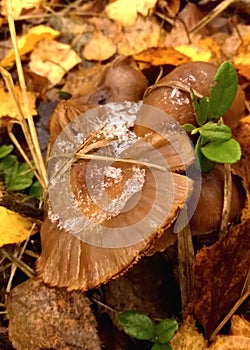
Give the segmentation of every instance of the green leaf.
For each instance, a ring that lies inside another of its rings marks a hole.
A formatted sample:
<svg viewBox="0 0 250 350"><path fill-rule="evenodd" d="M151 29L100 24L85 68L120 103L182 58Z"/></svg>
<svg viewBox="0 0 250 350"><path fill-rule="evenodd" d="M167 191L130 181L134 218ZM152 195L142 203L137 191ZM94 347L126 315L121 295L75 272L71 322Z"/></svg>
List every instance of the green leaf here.
<svg viewBox="0 0 250 350"><path fill-rule="evenodd" d="M151 349L152 350L172 350L172 348L169 344L165 343L163 343L155 342Z"/></svg>
<svg viewBox="0 0 250 350"><path fill-rule="evenodd" d="M211 161L219 163L225 163L230 164L235 163L240 160L241 156L241 149L240 144L235 140L233 138L222 143L218 143L216 142L210 143L203 147L201 147L201 151L204 156Z"/></svg>
<svg viewBox="0 0 250 350"><path fill-rule="evenodd" d="M199 129L200 134L208 139L208 140L216 142L221 142L226 141L230 139L232 134L231 135L231 130L228 126L221 124L223 125L219 125L215 123L207 123Z"/></svg>
<svg viewBox="0 0 250 350"><path fill-rule="evenodd" d="M18 161L16 156L14 155L9 155L0 160L0 172L4 174L4 176L5 186L8 187L11 182L12 176L13 178L16 174L18 167Z"/></svg>
<svg viewBox="0 0 250 350"><path fill-rule="evenodd" d="M215 163L209 160L202 154L201 150L201 146L203 143L203 138L204 137L200 136L195 146L196 160L196 165L198 169L200 168L202 172L207 172L211 170L214 167Z"/></svg>
<svg viewBox="0 0 250 350"><path fill-rule="evenodd" d="M23 162L24 163L19 163L18 167L15 173L10 179L6 185L7 189L10 191L20 191L24 190L32 185L33 181L34 174L33 173L30 169L27 163Z"/></svg>
<svg viewBox="0 0 250 350"><path fill-rule="evenodd" d="M203 125L207 120L209 116L210 112L209 107L208 97L204 97L200 99L197 98L193 92L192 90L191 92L191 96L193 105L196 115L196 119L199 126Z"/></svg>
<svg viewBox="0 0 250 350"><path fill-rule="evenodd" d="M13 145L2 145L0 148L0 159L4 158L5 157L13 151L14 147Z"/></svg>
<svg viewBox="0 0 250 350"><path fill-rule="evenodd" d="M178 328L178 324L176 320L172 319L163 319L156 327L156 334L158 342L162 343L166 343L173 337L175 333Z"/></svg>
<svg viewBox="0 0 250 350"><path fill-rule="evenodd" d="M35 181L30 188L29 192L29 196L33 198L40 199L42 194L42 188L39 182L37 181Z"/></svg>
<svg viewBox="0 0 250 350"><path fill-rule="evenodd" d="M153 321L146 315L142 313L131 310L127 310L120 314L119 319L120 324L124 327L124 332L133 337L140 340L151 340L154 338L155 334L155 325Z"/></svg>
<svg viewBox="0 0 250 350"><path fill-rule="evenodd" d="M183 127L186 132L192 132L195 128L196 130L196 126L193 125L193 124L186 123L188 124L184 124Z"/></svg>
<svg viewBox="0 0 250 350"><path fill-rule="evenodd" d="M231 63L226 61L220 66L214 78L216 82L216 86L211 89L211 95L210 93L209 103L211 114L213 118L217 118L223 116L227 110L228 110L232 103L235 98L237 92L238 86L238 80L237 73L234 67Z"/></svg>

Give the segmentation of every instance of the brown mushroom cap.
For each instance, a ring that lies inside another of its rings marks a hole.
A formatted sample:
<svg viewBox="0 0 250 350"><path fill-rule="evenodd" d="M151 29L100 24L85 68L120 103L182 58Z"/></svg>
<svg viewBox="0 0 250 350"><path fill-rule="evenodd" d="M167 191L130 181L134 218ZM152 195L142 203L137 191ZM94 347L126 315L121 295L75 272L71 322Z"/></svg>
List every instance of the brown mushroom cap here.
<svg viewBox="0 0 250 350"><path fill-rule="evenodd" d="M217 69L215 65L205 62L190 62L177 67L172 71L147 90L143 101L144 103L161 109L176 120L182 125L186 123L197 125L189 91L184 91L184 89L188 90L191 88L203 96L209 96L212 87L214 83L214 79ZM245 96L242 88L238 85L238 91L235 100L225 115L225 123L231 127L235 127L243 115L245 107L244 104Z"/></svg>
<svg viewBox="0 0 250 350"><path fill-rule="evenodd" d="M143 94L146 89L148 84L147 80L143 74L139 69L136 63L132 57L118 56L104 72L95 92L90 96L88 102L91 104L101 104L111 102L117 102L132 101L137 102L142 98Z"/></svg>
<svg viewBox="0 0 250 350"><path fill-rule="evenodd" d="M107 210L106 204L100 206L96 204L88 191L91 187L87 186L87 172L90 161L83 159L75 160L70 169L70 187L75 201L74 203L84 216L94 223L91 233L99 239L100 235L105 234L107 228L119 233L119 228L124 229L123 234L128 227L132 233L133 244L110 247L93 244L86 240L80 239L60 226L55 214L52 207L41 228L42 252L37 264L39 274L45 282L51 286L66 287L70 290L76 289L87 290L95 287L124 272L137 261L157 238L161 236L164 232L174 221L189 196L192 189L192 181L184 175L174 173L171 169L180 169L190 164L193 160L193 154L187 153L187 164L183 164L183 160L178 157L178 150L170 143L156 143L156 148L162 151L162 155L168 162L170 169L161 173L166 188L158 187L158 195L161 199L160 203L154 201L156 190L155 184L156 180L151 173L151 169L143 165L126 163L115 161L111 164L112 171L119 170L119 179L106 175L103 182L106 198L120 200L120 196L127 189L126 184L135 179L138 174L145 174L139 197L133 204L133 208L130 207L130 196L126 203L126 211L122 211L123 207L113 214ZM96 139L96 133L90 135L84 142L81 149L92 154L98 151L103 135L105 140L106 134L100 129L97 134L101 137ZM71 214L72 210L71 204L61 200L58 192L54 193L59 199L60 204L67 213ZM172 136L179 142L186 134L175 130ZM143 145L156 139L151 132L149 139L145 138ZM94 187L98 188L98 182L93 172ZM150 232L145 236L145 225L150 226ZM133 238L137 235L144 238L135 242ZM75 225L75 216L73 216L69 225ZM103 109L99 107L96 112L99 117ZM59 190L64 197L65 190L62 186ZM150 209L158 218L148 215ZM132 185L129 189L134 197L135 193ZM159 216L161 220L159 226L155 226ZM165 215L165 206L169 213ZM83 233L89 236L89 231ZM141 223L145 219L144 227ZM136 147L134 151L140 152ZM151 226L154 227L151 233ZM146 221L149 216L150 220ZM91 113L95 113L92 109Z"/></svg>
<svg viewBox="0 0 250 350"><path fill-rule="evenodd" d="M202 183L200 196L197 207L190 221L190 227L193 235L198 235L205 234L214 231L219 230L221 221L223 205L224 191L224 166L217 164L210 172L202 174ZM245 199L245 194L239 179L236 176L232 175L232 192L231 207L229 219L230 221L238 215L243 208Z"/></svg>

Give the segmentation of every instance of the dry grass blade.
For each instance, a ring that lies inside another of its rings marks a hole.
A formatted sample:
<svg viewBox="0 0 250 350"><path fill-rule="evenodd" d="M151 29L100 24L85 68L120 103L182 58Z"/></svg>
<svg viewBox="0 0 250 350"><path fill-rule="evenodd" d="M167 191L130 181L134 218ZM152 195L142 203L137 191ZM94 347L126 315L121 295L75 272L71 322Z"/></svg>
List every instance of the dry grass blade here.
<svg viewBox="0 0 250 350"><path fill-rule="evenodd" d="M192 29L189 33L196 33L209 23L222 12L233 3L237 1L238 0L224 0L219 4L206 16L193 28Z"/></svg>
<svg viewBox="0 0 250 350"><path fill-rule="evenodd" d="M224 172L225 170L224 179L224 197L223 204L222 217L220 230L219 237L221 239L224 237L227 231L227 227L228 225L231 208L232 192L232 181L231 168L230 164L224 164Z"/></svg>
<svg viewBox="0 0 250 350"><path fill-rule="evenodd" d="M19 268L30 278L34 277L35 275L35 271L26 264L23 261L16 257L12 254L6 251L5 249L1 248L1 253Z"/></svg>
<svg viewBox="0 0 250 350"><path fill-rule="evenodd" d="M11 0L6 0L7 10L7 15L9 27L13 48L15 55L16 64L20 85L22 92L23 99L24 105L24 113L20 110L18 101L14 95L13 97L13 101L17 107L18 113L20 116L20 120L21 124L25 137L33 158L37 171L39 175L39 180L44 190L47 188L47 175L46 170L41 151L35 127L33 118L31 114L26 86L21 61L18 50L16 34ZM9 82L9 87L11 84Z"/></svg>

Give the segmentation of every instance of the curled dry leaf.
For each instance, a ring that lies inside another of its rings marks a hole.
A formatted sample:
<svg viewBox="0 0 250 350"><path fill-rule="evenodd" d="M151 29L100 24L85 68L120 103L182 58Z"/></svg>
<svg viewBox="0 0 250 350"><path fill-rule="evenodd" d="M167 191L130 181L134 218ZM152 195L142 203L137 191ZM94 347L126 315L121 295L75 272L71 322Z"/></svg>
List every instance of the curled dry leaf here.
<svg viewBox="0 0 250 350"><path fill-rule="evenodd" d="M156 126L156 110L148 111L146 106L139 111L141 104L127 102L123 104L109 104L90 111L83 115L79 126L84 122L89 123L92 118L96 118L98 125L96 132L90 134L76 151L72 162L66 160L66 165L70 162L71 166L68 170L70 185L70 189L66 188L68 181L62 167L52 180L50 190L50 199L53 203L41 228L42 253L37 265L39 274L45 282L52 286L64 286L70 290L77 289L87 290L107 281L111 278L120 275L136 262L153 241L162 235L165 229L171 225L188 197L192 188L192 181L183 175L173 173L177 169L185 169L193 160L193 151L190 142L183 148L187 136L178 125L168 120L162 130L163 119L161 119L161 132L166 131L165 138L152 130L147 132L147 138L142 139L142 143L129 144L138 137L142 129L131 129L135 122L136 113L138 113L136 121L143 124L147 119ZM125 145L131 145L129 159L134 160L139 159L146 152L148 159L156 153L150 151L152 146L160 152L163 159L167 162L170 172L159 172L157 176L163 176L165 182L169 186L156 186L158 179L145 164L124 162L114 157L109 166L98 163L96 169L95 162L84 159L89 156L99 155L98 151L107 149L109 155L119 150L120 144L115 141L123 134ZM59 137L53 149L59 153L54 153L54 159L71 146ZM103 193L103 187L108 201L97 204L93 197ZM73 132L71 136L67 127L63 136L67 135L70 139L75 138L75 123L72 128ZM67 194L69 190L73 195L74 204L67 202ZM179 159L180 146L185 154L184 160ZM59 214L52 209L56 207L61 213L60 222L57 221ZM122 118L128 118L129 130L125 125ZM103 170L104 182L99 177ZM80 131L84 132L85 127L77 131L80 137ZM84 217L84 221L78 221L78 217ZM60 182L66 180L65 185ZM109 200L113 204L109 207ZM76 228L76 235L72 234ZM165 121L166 116L161 114ZM152 224L155 228L151 231ZM89 180L94 182L92 186ZM149 220L150 224L145 224Z"/></svg>
<svg viewBox="0 0 250 350"><path fill-rule="evenodd" d="M81 62L80 58L72 48L68 45L58 42L54 40L42 40L36 47L31 54L29 65L30 70L39 75L47 77L50 82L50 85L53 86L59 83L65 74L76 65Z"/></svg>
<svg viewBox="0 0 250 350"><path fill-rule="evenodd" d="M74 291L69 293L64 290L50 288L37 278L33 278L19 285L12 290L8 296L7 305L10 320L9 325L9 338L11 342L16 350L23 350L58 349L72 350L76 349L83 350L96 350L101 349L100 341L96 331L97 323L91 310L89 300L83 293Z"/></svg>

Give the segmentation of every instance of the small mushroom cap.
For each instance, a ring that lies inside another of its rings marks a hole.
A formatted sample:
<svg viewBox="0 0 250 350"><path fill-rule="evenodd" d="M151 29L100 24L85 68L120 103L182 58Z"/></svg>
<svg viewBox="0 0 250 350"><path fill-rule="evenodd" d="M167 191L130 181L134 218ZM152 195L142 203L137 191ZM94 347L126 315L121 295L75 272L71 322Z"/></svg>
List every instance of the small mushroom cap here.
<svg viewBox="0 0 250 350"><path fill-rule="evenodd" d="M191 88L203 96L209 96L210 91L214 84L214 77L218 68L213 64L205 62L190 62L182 65L176 68L148 89L143 100L144 103L161 109L176 120L182 125L186 123L197 125L194 110L190 96L190 94L187 90ZM243 116L245 107L244 105L245 97L242 87L238 86L237 95L230 108L225 115L225 122L228 126L233 127L237 126L241 117Z"/></svg>
<svg viewBox="0 0 250 350"><path fill-rule="evenodd" d="M193 235L198 235L205 234L210 232L219 230L221 221L222 215L224 192L224 167L221 165L216 165L210 172L202 174L202 183L200 197L195 211L190 221L190 227ZM245 200L245 193L238 177L232 175L232 192L231 207L229 219L230 221L238 215L243 208Z"/></svg>

